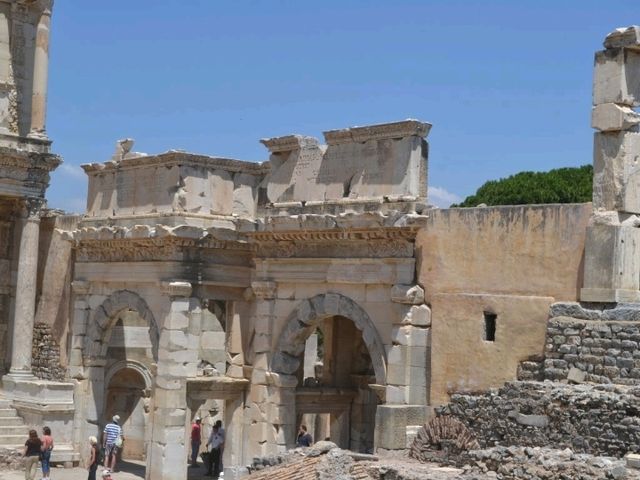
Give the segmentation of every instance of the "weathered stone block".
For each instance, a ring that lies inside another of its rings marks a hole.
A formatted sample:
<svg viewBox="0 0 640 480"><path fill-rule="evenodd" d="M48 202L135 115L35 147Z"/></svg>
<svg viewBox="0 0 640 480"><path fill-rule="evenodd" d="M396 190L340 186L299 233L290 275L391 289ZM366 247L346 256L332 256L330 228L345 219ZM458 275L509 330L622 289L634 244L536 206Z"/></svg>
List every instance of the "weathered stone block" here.
<svg viewBox="0 0 640 480"><path fill-rule="evenodd" d="M410 308L402 321L403 324L409 324L409 325L425 327L431 325L431 312L430 308L426 305L417 305Z"/></svg>
<svg viewBox="0 0 640 480"><path fill-rule="evenodd" d="M424 303L424 299L425 297L423 288L419 285L395 284L391 290L391 298L392 302L416 305Z"/></svg>
<svg viewBox="0 0 640 480"><path fill-rule="evenodd" d="M594 134L594 178L593 201L594 209L632 213L640 213L640 133L625 131L620 132L599 132Z"/></svg>
<svg viewBox="0 0 640 480"><path fill-rule="evenodd" d="M640 279L638 275L640 268L640 229L610 225L592 225L587 228L587 235L585 249L584 287L581 291L581 300L592 302L606 302L631 301L640 299Z"/></svg>
<svg viewBox="0 0 640 480"><path fill-rule="evenodd" d="M593 104L598 105L608 103L615 103L635 107L640 106L640 52L627 49L609 49L595 53L595 61L593 95Z"/></svg>
<svg viewBox="0 0 640 480"><path fill-rule="evenodd" d="M610 49L625 48L636 49L640 49L640 26L633 26L618 28L606 36L604 43L605 48Z"/></svg>
<svg viewBox="0 0 640 480"><path fill-rule="evenodd" d="M374 449L401 450L406 448L407 426L423 425L427 418L427 407L420 405L379 405L376 411L376 417L374 439Z"/></svg>
<svg viewBox="0 0 640 480"><path fill-rule="evenodd" d="M603 132L629 130L640 122L640 116L629 107L610 103L594 106L592 112L592 127Z"/></svg>

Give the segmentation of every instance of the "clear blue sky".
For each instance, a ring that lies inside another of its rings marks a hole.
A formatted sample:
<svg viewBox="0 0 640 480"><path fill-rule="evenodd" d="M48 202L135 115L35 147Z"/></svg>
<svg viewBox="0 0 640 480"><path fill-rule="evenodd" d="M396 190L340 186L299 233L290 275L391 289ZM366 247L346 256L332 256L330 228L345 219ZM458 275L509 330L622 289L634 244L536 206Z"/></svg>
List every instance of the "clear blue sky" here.
<svg viewBox="0 0 640 480"><path fill-rule="evenodd" d="M135 150L154 154L174 148L259 162L269 158L259 138L295 133L320 136L323 130L414 118L434 124L430 135L429 182L433 202L442 206L474 192L484 181L523 171L591 163L592 133L589 125L593 55L612 28L640 23L640 5L631 0L441 1L393 0L261 0L57 0L54 10L49 85L48 133L54 141L53 150L63 156L66 163L54 173L48 195L50 206L77 211L83 210L87 184L79 164L109 159L117 138L135 137Z"/></svg>

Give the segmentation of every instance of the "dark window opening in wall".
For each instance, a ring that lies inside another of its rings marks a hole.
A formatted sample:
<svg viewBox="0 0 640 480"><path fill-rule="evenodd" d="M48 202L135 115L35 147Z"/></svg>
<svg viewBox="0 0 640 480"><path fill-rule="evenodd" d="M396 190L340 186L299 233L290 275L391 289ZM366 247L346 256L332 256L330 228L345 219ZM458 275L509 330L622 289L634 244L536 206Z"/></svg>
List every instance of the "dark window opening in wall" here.
<svg viewBox="0 0 640 480"><path fill-rule="evenodd" d="M495 342L495 338L496 326L497 315L493 313L489 312L484 312L484 340L486 341Z"/></svg>

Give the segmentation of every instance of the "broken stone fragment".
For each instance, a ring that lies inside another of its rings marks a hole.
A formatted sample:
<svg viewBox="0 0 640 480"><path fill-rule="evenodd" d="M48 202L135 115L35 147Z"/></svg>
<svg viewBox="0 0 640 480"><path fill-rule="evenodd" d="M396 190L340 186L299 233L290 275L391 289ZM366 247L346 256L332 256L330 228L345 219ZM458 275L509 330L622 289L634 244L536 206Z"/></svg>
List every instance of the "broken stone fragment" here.
<svg viewBox="0 0 640 480"><path fill-rule="evenodd" d="M612 32L607 35L604 41L604 47L608 49L623 48L640 49L640 27L633 25L633 26L617 28Z"/></svg>
<svg viewBox="0 0 640 480"><path fill-rule="evenodd" d="M397 284L392 287L391 294L391 298L392 302L399 303L417 305L424 303L424 289L419 285L413 285Z"/></svg>
<svg viewBox="0 0 640 480"><path fill-rule="evenodd" d="M592 110L592 120L591 127L601 131L616 131L629 130L640 123L640 115L633 111L630 107L618 105L614 103L608 103L595 106Z"/></svg>

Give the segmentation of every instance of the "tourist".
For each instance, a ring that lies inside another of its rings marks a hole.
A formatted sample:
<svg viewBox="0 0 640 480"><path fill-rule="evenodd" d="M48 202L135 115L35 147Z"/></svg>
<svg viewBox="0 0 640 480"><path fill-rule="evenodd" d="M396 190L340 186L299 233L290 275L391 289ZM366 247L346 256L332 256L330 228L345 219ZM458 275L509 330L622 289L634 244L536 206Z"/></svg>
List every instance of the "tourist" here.
<svg viewBox="0 0 640 480"><path fill-rule="evenodd" d="M221 435L222 439L222 443L220 447L220 469L221 473L224 470L223 461L224 450L226 437L225 429L223 428L221 419L215 422L215 426L217 426L219 435Z"/></svg>
<svg viewBox="0 0 640 480"><path fill-rule="evenodd" d="M89 436L90 449L91 447L90 454L88 470L89 471L88 480L96 480L96 472L98 467L99 461L99 457L98 442L96 436Z"/></svg>
<svg viewBox="0 0 640 480"><path fill-rule="evenodd" d="M107 470L111 471L115 471L116 459L119 449L122 445L123 440L122 435L122 430L119 425L120 417L117 415L113 415L111 423L107 424L103 432L103 447L105 451L105 461L104 465Z"/></svg>
<svg viewBox="0 0 640 480"><path fill-rule="evenodd" d="M50 468L50 461L51 453L54 447L53 439L51 435L51 429L46 425L43 429L43 433L41 451L41 463L43 476L43 480L49 480Z"/></svg>
<svg viewBox="0 0 640 480"><path fill-rule="evenodd" d="M25 457L25 480L35 480L38 464L40 457L42 445L42 442L38 436L36 430L29 430L29 437L25 443L25 446L23 452L23 457Z"/></svg>
<svg viewBox="0 0 640 480"><path fill-rule="evenodd" d="M297 447L310 447L313 442L312 436L308 433L306 425L301 425L298 433L297 440Z"/></svg>
<svg viewBox="0 0 640 480"><path fill-rule="evenodd" d="M220 473L221 455L221 448L224 443L224 437L219 433L219 428L216 423L213 427L208 440L207 446L210 450L209 462L207 474L215 479L218 479Z"/></svg>
<svg viewBox="0 0 640 480"><path fill-rule="evenodd" d="M196 416L194 423L192 424L191 435L191 467L198 467L197 460L201 443L201 418Z"/></svg>

